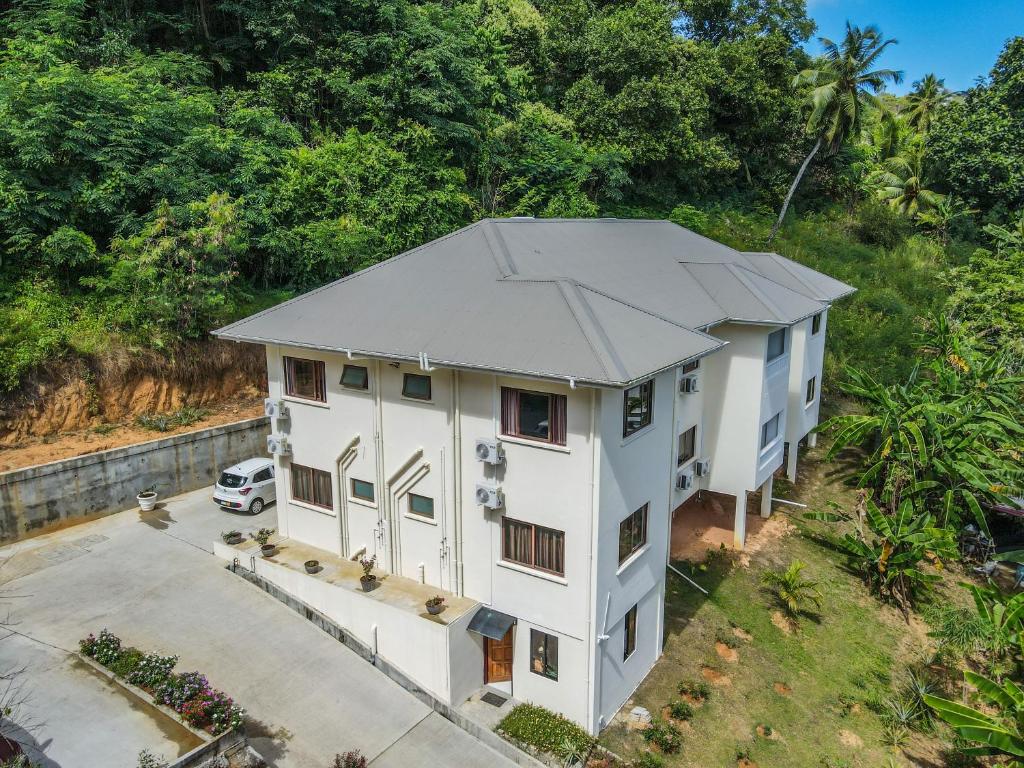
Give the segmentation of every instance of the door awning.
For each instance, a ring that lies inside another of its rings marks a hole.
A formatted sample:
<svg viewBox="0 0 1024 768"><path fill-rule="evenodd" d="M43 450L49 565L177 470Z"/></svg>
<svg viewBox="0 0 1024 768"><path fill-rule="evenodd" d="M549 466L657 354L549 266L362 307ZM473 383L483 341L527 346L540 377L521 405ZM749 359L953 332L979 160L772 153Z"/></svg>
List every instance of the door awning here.
<svg viewBox="0 0 1024 768"><path fill-rule="evenodd" d="M511 626L517 622L515 618L485 606L480 608L473 617L467 629L480 635L495 640L501 640L506 634Z"/></svg>

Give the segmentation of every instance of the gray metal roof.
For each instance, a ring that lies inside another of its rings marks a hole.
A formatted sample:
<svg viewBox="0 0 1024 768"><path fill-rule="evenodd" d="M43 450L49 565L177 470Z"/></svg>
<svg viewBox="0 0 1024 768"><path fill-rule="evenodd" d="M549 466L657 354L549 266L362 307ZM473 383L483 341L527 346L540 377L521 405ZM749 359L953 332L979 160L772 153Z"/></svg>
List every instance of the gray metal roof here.
<svg viewBox="0 0 1024 768"><path fill-rule="evenodd" d="M486 219L214 332L219 338L279 344L394 359L416 360L425 353L432 364L572 380L619 387L721 347L724 343L699 329L730 321L784 326L818 312L830 301L854 289L775 254L744 254L666 221L595 219L515 219Z"/></svg>

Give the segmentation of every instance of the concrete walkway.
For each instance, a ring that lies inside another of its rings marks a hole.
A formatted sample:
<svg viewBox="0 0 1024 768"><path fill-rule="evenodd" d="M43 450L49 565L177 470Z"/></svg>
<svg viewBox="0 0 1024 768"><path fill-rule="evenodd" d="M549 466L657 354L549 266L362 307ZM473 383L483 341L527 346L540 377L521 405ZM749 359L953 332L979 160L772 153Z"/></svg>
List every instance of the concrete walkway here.
<svg viewBox="0 0 1024 768"><path fill-rule="evenodd" d="M46 749L47 765L68 768L87 765L133 768L135 761L103 760L81 738L85 732L112 732L116 725L87 703L99 681L62 672L81 637L106 627L132 646L180 657L178 670L198 669L248 710L251 741L272 766L319 768L329 764L335 753L358 749L377 767L458 765L467 768L504 768L514 765L440 716L340 644L261 591L226 570L208 551L221 530L276 527L274 506L255 519L219 511L209 501L209 489L170 499L162 509L148 515L133 510L0 549L0 600L8 604L16 635L0 642L0 668L25 665L24 708L33 739ZM172 756L173 744L140 726L128 729L133 755L140 739L153 738L152 750ZM62 702L66 702L60 717L44 717ZM41 650L26 656L26 642Z"/></svg>

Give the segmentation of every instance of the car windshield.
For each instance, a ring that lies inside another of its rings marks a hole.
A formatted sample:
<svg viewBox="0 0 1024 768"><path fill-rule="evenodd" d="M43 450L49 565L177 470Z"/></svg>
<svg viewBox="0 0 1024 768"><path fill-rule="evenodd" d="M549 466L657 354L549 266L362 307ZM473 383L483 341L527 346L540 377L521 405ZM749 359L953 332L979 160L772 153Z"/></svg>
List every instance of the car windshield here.
<svg viewBox="0 0 1024 768"><path fill-rule="evenodd" d="M245 483L246 479L245 477L240 475L224 472L219 479L219 484L224 487L229 488L239 488Z"/></svg>

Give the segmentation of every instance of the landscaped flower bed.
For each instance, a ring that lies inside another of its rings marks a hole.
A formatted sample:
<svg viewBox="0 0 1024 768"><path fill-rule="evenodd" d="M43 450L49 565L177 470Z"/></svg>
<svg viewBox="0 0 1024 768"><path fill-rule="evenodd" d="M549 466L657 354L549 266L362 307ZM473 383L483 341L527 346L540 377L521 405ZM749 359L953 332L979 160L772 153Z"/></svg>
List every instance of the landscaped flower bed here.
<svg viewBox="0 0 1024 768"><path fill-rule="evenodd" d="M206 677L198 672L174 673L177 656L163 656L145 653L133 647L123 647L120 639L105 629L97 636L91 634L79 643L81 653L106 667L118 676L150 694L156 702L174 710L185 723L194 728L218 735L230 729L241 729L245 711L234 704L233 700L222 692L211 687Z"/></svg>
<svg viewBox="0 0 1024 768"><path fill-rule="evenodd" d="M592 751L595 740L580 727L566 718L539 706L528 704L519 704L508 713L495 729L501 735L522 745L528 745L541 752L547 753L570 765L585 761Z"/></svg>

